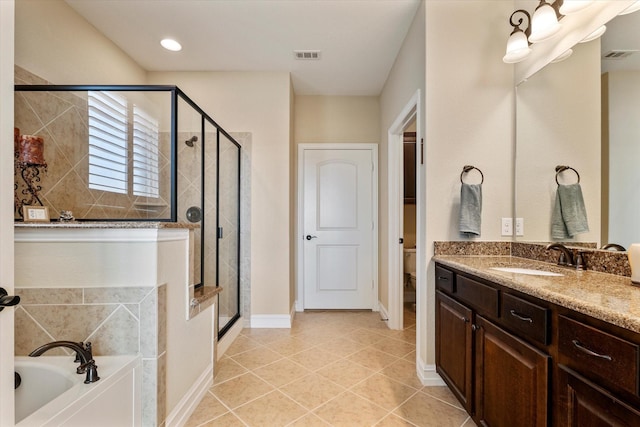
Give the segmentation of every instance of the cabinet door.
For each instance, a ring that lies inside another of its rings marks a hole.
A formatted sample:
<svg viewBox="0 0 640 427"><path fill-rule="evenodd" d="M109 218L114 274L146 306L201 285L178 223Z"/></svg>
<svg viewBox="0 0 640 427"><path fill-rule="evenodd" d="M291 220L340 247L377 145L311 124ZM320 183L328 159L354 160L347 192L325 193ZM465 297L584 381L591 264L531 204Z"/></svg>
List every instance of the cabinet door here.
<svg viewBox="0 0 640 427"><path fill-rule="evenodd" d="M477 327L475 360L476 402L476 416L482 425L493 427L507 427L546 426L548 422L548 386L550 357L500 328L480 316L476 316Z"/></svg>
<svg viewBox="0 0 640 427"><path fill-rule="evenodd" d="M560 426L573 427L631 427L640 426L640 411L624 403L602 388L587 380L565 366L559 365L559 372L560 414Z"/></svg>
<svg viewBox="0 0 640 427"><path fill-rule="evenodd" d="M439 373L468 412L472 413L472 340L473 336L471 327L472 313L470 309L448 297L437 290L436 295L436 366Z"/></svg>

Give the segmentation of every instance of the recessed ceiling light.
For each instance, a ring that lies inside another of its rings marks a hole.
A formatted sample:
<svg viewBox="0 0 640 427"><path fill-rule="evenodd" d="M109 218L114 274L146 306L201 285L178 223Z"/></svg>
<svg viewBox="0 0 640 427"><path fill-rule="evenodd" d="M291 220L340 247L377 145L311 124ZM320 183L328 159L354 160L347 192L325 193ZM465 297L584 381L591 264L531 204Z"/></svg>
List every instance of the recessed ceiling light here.
<svg viewBox="0 0 640 427"><path fill-rule="evenodd" d="M182 48L181 44L175 40L167 38L162 40L161 40L160 44L166 49L172 51L180 51Z"/></svg>

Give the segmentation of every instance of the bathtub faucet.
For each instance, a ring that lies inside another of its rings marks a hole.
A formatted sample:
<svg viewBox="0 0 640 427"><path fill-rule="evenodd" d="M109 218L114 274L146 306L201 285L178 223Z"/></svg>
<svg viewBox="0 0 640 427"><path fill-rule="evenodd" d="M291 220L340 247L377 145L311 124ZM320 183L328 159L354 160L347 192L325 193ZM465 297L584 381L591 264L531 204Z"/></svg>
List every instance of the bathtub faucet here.
<svg viewBox="0 0 640 427"><path fill-rule="evenodd" d="M40 346L29 354L30 357L36 357L40 356L47 351L59 347L63 347L68 348L76 352L76 359L79 359L80 365L76 371L79 374L86 373L86 378L84 382L86 384L92 383L98 381L100 378L97 371L97 367L91 353L91 347L89 342L86 348L82 344L70 341L55 341L50 343Z"/></svg>

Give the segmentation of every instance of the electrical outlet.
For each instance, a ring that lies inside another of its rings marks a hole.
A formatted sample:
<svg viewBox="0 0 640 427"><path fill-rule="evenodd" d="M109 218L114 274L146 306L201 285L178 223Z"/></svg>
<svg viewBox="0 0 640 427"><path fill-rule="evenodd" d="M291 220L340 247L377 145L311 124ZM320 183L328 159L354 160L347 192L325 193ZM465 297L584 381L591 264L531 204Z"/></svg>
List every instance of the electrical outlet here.
<svg viewBox="0 0 640 427"><path fill-rule="evenodd" d="M516 236L524 236L524 219L522 218L516 218L515 226Z"/></svg>
<svg viewBox="0 0 640 427"><path fill-rule="evenodd" d="M502 218L501 235L504 236L511 236L513 233L513 219L511 218Z"/></svg>

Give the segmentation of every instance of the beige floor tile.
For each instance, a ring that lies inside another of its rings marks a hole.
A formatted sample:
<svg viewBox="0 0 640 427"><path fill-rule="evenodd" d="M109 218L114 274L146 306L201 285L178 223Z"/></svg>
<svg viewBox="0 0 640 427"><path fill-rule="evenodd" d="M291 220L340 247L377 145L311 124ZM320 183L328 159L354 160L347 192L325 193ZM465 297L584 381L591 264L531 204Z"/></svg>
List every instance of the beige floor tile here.
<svg viewBox="0 0 640 427"><path fill-rule="evenodd" d="M310 413L290 424L286 427L328 427L331 425L326 422L315 415Z"/></svg>
<svg viewBox="0 0 640 427"><path fill-rule="evenodd" d="M343 426L347 427L366 426L370 426L374 425L387 415L387 411L371 402L352 393L347 391L327 403L314 411L315 414L333 426Z"/></svg>
<svg viewBox="0 0 640 427"><path fill-rule="evenodd" d="M259 347L260 343L248 337L241 334L237 337L229 347L225 353L225 356L231 356Z"/></svg>
<svg viewBox="0 0 640 427"><path fill-rule="evenodd" d="M268 365L264 366L255 370L254 373L270 384L276 387L280 387L309 374L310 371L298 364L288 359L283 359Z"/></svg>
<svg viewBox="0 0 640 427"><path fill-rule="evenodd" d="M388 411L391 411L400 406L412 396L419 391L413 388L395 381L388 377L380 374L376 374L368 378L362 382L352 387L350 391L369 400Z"/></svg>
<svg viewBox="0 0 640 427"><path fill-rule="evenodd" d="M185 427L195 427L212 420L230 411L211 394L207 393L198 406L185 425Z"/></svg>
<svg viewBox="0 0 640 427"><path fill-rule="evenodd" d="M377 350L373 348L369 347L349 356L347 359L375 371L378 371L386 367L399 360L397 357Z"/></svg>
<svg viewBox="0 0 640 427"><path fill-rule="evenodd" d="M268 394L246 404L234 410L236 416L251 426L261 427L284 426L306 414L307 410L279 391L274 391Z"/></svg>
<svg viewBox="0 0 640 427"><path fill-rule="evenodd" d="M422 389L422 384L418 378L416 370L416 363L408 361L404 359L399 359L399 360L384 368L381 373L388 376L393 379L417 389Z"/></svg>
<svg viewBox="0 0 640 427"><path fill-rule="evenodd" d="M384 339L385 337L378 333L365 329L357 329L345 336L347 338L351 340L368 346L376 343Z"/></svg>
<svg viewBox="0 0 640 427"><path fill-rule="evenodd" d="M240 375L241 375L247 372L247 369L238 364L237 362L230 358L225 357L217 362L216 370L216 374L214 378L214 384L218 384Z"/></svg>
<svg viewBox="0 0 640 427"><path fill-rule="evenodd" d="M340 337L335 339L328 341L323 344L323 348L330 352L335 354L341 357L345 357L350 355L365 348L367 346L364 344L358 343L344 337Z"/></svg>
<svg viewBox="0 0 640 427"><path fill-rule="evenodd" d="M212 387L211 391L219 400L232 409L237 407L272 391L275 388L251 373L248 373Z"/></svg>
<svg viewBox="0 0 640 427"><path fill-rule="evenodd" d="M379 423L374 426L376 427L411 427L415 426L414 424L393 414L389 414L389 415L382 419Z"/></svg>
<svg viewBox="0 0 640 427"><path fill-rule="evenodd" d="M407 354L404 358L406 360L410 362L415 363L416 361L416 352L415 350Z"/></svg>
<svg viewBox="0 0 640 427"><path fill-rule="evenodd" d="M258 343L263 344L268 344L275 341L288 337L292 335L290 330L282 328L273 329L263 328L247 328L242 330L242 335Z"/></svg>
<svg viewBox="0 0 640 427"><path fill-rule="evenodd" d="M245 427L247 426L232 413L228 413L220 417L206 423L200 427Z"/></svg>
<svg viewBox="0 0 640 427"><path fill-rule="evenodd" d="M348 388L370 376L374 373L374 371L356 363L346 359L342 359L317 371L317 373L342 386Z"/></svg>
<svg viewBox="0 0 640 427"><path fill-rule="evenodd" d="M337 395L345 391L344 388L317 374L311 374L300 379L279 389L308 409L312 410L326 403L332 399Z"/></svg>
<svg viewBox="0 0 640 427"><path fill-rule="evenodd" d="M288 356L307 350L316 346L317 344L313 342L309 341L302 340L294 337L288 337L277 340L266 345L266 347L284 356Z"/></svg>
<svg viewBox="0 0 640 427"><path fill-rule="evenodd" d="M270 364L283 358L283 356L263 346L259 347L230 357L239 364L247 369L252 370L257 369L263 366Z"/></svg>
<svg viewBox="0 0 640 427"><path fill-rule="evenodd" d="M415 344L401 340L391 338L387 338L375 344L375 348L381 351L394 355L398 357L403 357L415 350Z"/></svg>
<svg viewBox="0 0 640 427"><path fill-rule="evenodd" d="M410 421L420 427L460 427L468 417L467 413L463 411L429 396L421 392L418 392L399 408L393 412L394 414Z"/></svg>
<svg viewBox="0 0 640 427"><path fill-rule="evenodd" d="M315 371L328 365L340 359L338 355L329 352L319 348L316 348L301 352L289 357L293 361L303 366L311 371Z"/></svg>
<svg viewBox="0 0 640 427"><path fill-rule="evenodd" d="M462 426L463 427L477 427L477 425L470 416L467 420Z"/></svg>
<svg viewBox="0 0 640 427"><path fill-rule="evenodd" d="M424 387L421 391L426 394L436 398L452 405L461 409L464 409L462 405L449 389L447 386L431 386L429 387Z"/></svg>

